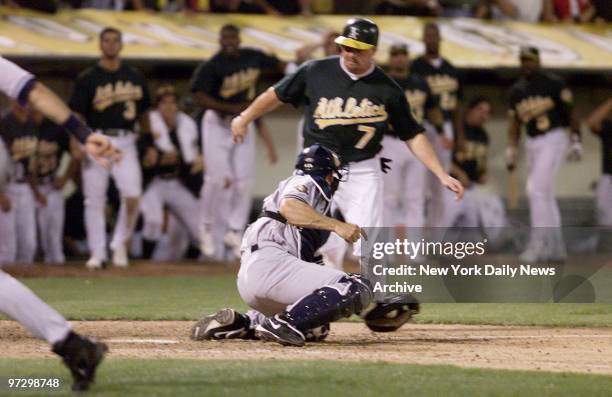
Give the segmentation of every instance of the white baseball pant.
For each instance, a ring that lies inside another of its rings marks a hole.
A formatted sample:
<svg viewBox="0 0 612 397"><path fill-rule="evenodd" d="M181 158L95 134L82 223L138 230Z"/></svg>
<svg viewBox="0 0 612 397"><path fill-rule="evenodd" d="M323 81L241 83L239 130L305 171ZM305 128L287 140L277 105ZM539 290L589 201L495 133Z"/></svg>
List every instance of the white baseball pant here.
<svg viewBox="0 0 612 397"><path fill-rule="evenodd" d="M597 186L596 196L597 220L598 225L605 226L612 226L612 174L602 174L599 179Z"/></svg>
<svg viewBox="0 0 612 397"><path fill-rule="evenodd" d="M428 170L410 151L404 141L386 135L383 140L383 148L380 156L393 160L390 164L391 169L384 175L384 210L383 214L384 224L387 227L403 226L421 228L425 225L425 204Z"/></svg>
<svg viewBox="0 0 612 397"><path fill-rule="evenodd" d="M434 227L451 227L453 213L456 211L459 204L454 198L454 194L442 185L434 174L430 172L428 173L429 187L429 201L427 207L427 211L428 225ZM450 170L452 159L452 149L443 148L441 136L436 132L434 127L426 123L426 133L443 167L447 172ZM445 130L452 130L451 122L445 122ZM445 133L447 137L452 134Z"/></svg>
<svg viewBox="0 0 612 397"><path fill-rule="evenodd" d="M565 252L561 230L561 216L555 194L555 180L558 172L565 158L568 146L568 138L564 128L556 128L543 135L527 138L525 145L527 153L528 173L526 188L530 212L531 233L528 248L555 256L563 256Z"/></svg>
<svg viewBox="0 0 612 397"><path fill-rule="evenodd" d="M341 182L333 198L333 203L341 212L347 222L355 224L361 227L374 227L379 228L383 226L383 174L380 167L380 158L378 155L370 159L348 164L348 174L345 181ZM342 269L344 256L346 251L347 243L335 233L331 233L329 239L319 251L325 255L335 269ZM361 238L353 246L353 254L361 259ZM371 241L375 241L377 236L367 236Z"/></svg>
<svg viewBox="0 0 612 397"><path fill-rule="evenodd" d="M38 204L37 215L38 227L41 245L43 250L45 263L61 264L65 262L65 257L63 251L63 240L62 242L65 213L65 200L62 191L54 189L51 183L46 183L38 187L39 191L46 197L47 202L46 207Z"/></svg>
<svg viewBox="0 0 612 397"><path fill-rule="evenodd" d="M152 258L155 261L165 262L182 260L187 252L189 247L190 236L189 232L177 218L177 217L170 213L167 218L166 231L157 242Z"/></svg>
<svg viewBox="0 0 612 397"><path fill-rule="evenodd" d="M82 166L83 188L85 199L85 223L87 234L88 245L92 256L101 260L107 260L106 242L105 209L109 177L112 176L121 195L122 201L111 244L113 249L126 242L132 234L135 224L129 225L126 206L123 198L139 198L142 192L142 176L135 142L136 138L135 133L120 137L109 137L110 141L122 152L121 161L112 165L110 171L106 169L96 162L88 155Z"/></svg>
<svg viewBox="0 0 612 397"><path fill-rule="evenodd" d="M224 117L214 110L207 110L202 120L203 142L203 150L205 170L201 201L201 223L207 225L225 225L230 229L242 232L246 225L251 210L253 193L255 181L255 132L254 125L250 124L243 144L233 144L230 124L231 116ZM225 205L228 210L227 214L219 210ZM229 182L229 188L225 185Z"/></svg>
<svg viewBox="0 0 612 397"><path fill-rule="evenodd" d="M6 187L5 194L9 197L11 204L11 209L7 212L0 211L0 264L17 262L28 264L33 262L37 247L36 232L36 224L35 213L36 207L33 193L28 183L9 183Z"/></svg>
<svg viewBox="0 0 612 397"><path fill-rule="evenodd" d="M182 225L187 228L193 240L197 242L198 230L198 204L197 200L185 186L176 178L168 179L158 178L153 180L146 189L141 201L141 210L144 222L142 233L143 237L150 240L158 240L161 236L164 223L164 207L166 206Z"/></svg>

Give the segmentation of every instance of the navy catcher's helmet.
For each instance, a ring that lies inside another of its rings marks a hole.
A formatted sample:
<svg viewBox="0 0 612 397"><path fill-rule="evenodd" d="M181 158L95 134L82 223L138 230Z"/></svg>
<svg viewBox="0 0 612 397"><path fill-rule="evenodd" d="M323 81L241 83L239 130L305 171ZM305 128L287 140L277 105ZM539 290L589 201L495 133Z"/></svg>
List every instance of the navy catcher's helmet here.
<svg viewBox="0 0 612 397"><path fill-rule="evenodd" d="M298 157L295 165L296 175L310 175L321 189L329 196L335 191L340 180L340 174L339 170L341 165L338 155L329 149L319 144L314 144L302 150ZM331 173L334 175L334 181L331 186L325 181L325 177Z"/></svg>
<svg viewBox="0 0 612 397"><path fill-rule="evenodd" d="M306 174L326 177L330 173L338 170L340 166L340 160L337 154L323 146L319 144L314 144L302 150L298 156L295 167L299 174Z"/></svg>

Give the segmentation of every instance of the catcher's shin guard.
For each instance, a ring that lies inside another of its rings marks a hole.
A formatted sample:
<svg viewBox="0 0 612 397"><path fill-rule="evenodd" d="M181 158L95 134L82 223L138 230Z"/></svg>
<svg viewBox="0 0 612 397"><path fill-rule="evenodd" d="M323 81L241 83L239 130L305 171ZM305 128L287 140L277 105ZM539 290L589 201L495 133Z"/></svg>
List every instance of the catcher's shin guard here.
<svg viewBox="0 0 612 397"><path fill-rule="evenodd" d="M336 321L343 317L348 317L354 314L358 314L369 305L373 297L370 283L359 275L347 275L341 279L335 284L322 287L316 290L311 294L305 296L289 307L281 316L303 333L331 322Z"/></svg>

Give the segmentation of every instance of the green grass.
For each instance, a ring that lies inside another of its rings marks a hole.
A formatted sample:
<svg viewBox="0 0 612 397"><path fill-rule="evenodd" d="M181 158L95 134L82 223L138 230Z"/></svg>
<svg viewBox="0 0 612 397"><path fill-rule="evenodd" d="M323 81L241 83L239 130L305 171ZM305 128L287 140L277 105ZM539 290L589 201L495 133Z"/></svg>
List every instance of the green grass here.
<svg viewBox="0 0 612 397"><path fill-rule="evenodd" d="M110 359L100 368L96 384L88 396L259 396L265 397L278 396L377 396L604 396L608 396L612 386L612 377L576 374L466 369L449 366L424 366L381 363L352 363L301 361L259 361L154 360ZM0 376L62 377L64 385L61 391L38 393L50 396L69 395L69 375L57 360L44 360L22 359L16 360L0 359ZM6 388L0 388L0 395L24 396L37 394L22 392L8 393Z"/></svg>
<svg viewBox="0 0 612 397"><path fill-rule="evenodd" d="M241 310L247 309L237 293L234 276L225 275L219 276L136 277L132 278L31 278L22 280L46 301L70 319L77 320L117 320L122 319L145 320L192 320L223 307L231 307ZM450 323L473 324L584 326L612 326L612 304L423 304L422 312L415 320L422 323Z"/></svg>

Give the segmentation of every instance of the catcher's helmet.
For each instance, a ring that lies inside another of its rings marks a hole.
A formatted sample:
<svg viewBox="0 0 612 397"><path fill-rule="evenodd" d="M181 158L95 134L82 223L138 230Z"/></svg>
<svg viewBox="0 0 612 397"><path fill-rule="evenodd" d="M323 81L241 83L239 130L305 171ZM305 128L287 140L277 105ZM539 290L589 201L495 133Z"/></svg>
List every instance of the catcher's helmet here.
<svg viewBox="0 0 612 397"><path fill-rule="evenodd" d="M376 47L378 42L379 30L377 25L371 20L364 18L353 18L348 20L344 28L342 35L336 38L335 42L340 45L357 49L364 50Z"/></svg>
<svg viewBox="0 0 612 397"><path fill-rule="evenodd" d="M329 199L336 189L341 178L339 170L341 166L341 162L337 154L325 147L319 144L314 144L302 150L298 157L295 166L295 174L300 175L310 175L316 183L322 190ZM333 184L329 185L324 178L333 172L334 178Z"/></svg>
<svg viewBox="0 0 612 397"><path fill-rule="evenodd" d="M302 150L298 156L295 167L299 174L304 174L321 176L325 176L338 170L341 164L338 155L329 149L319 144L314 144Z"/></svg>

